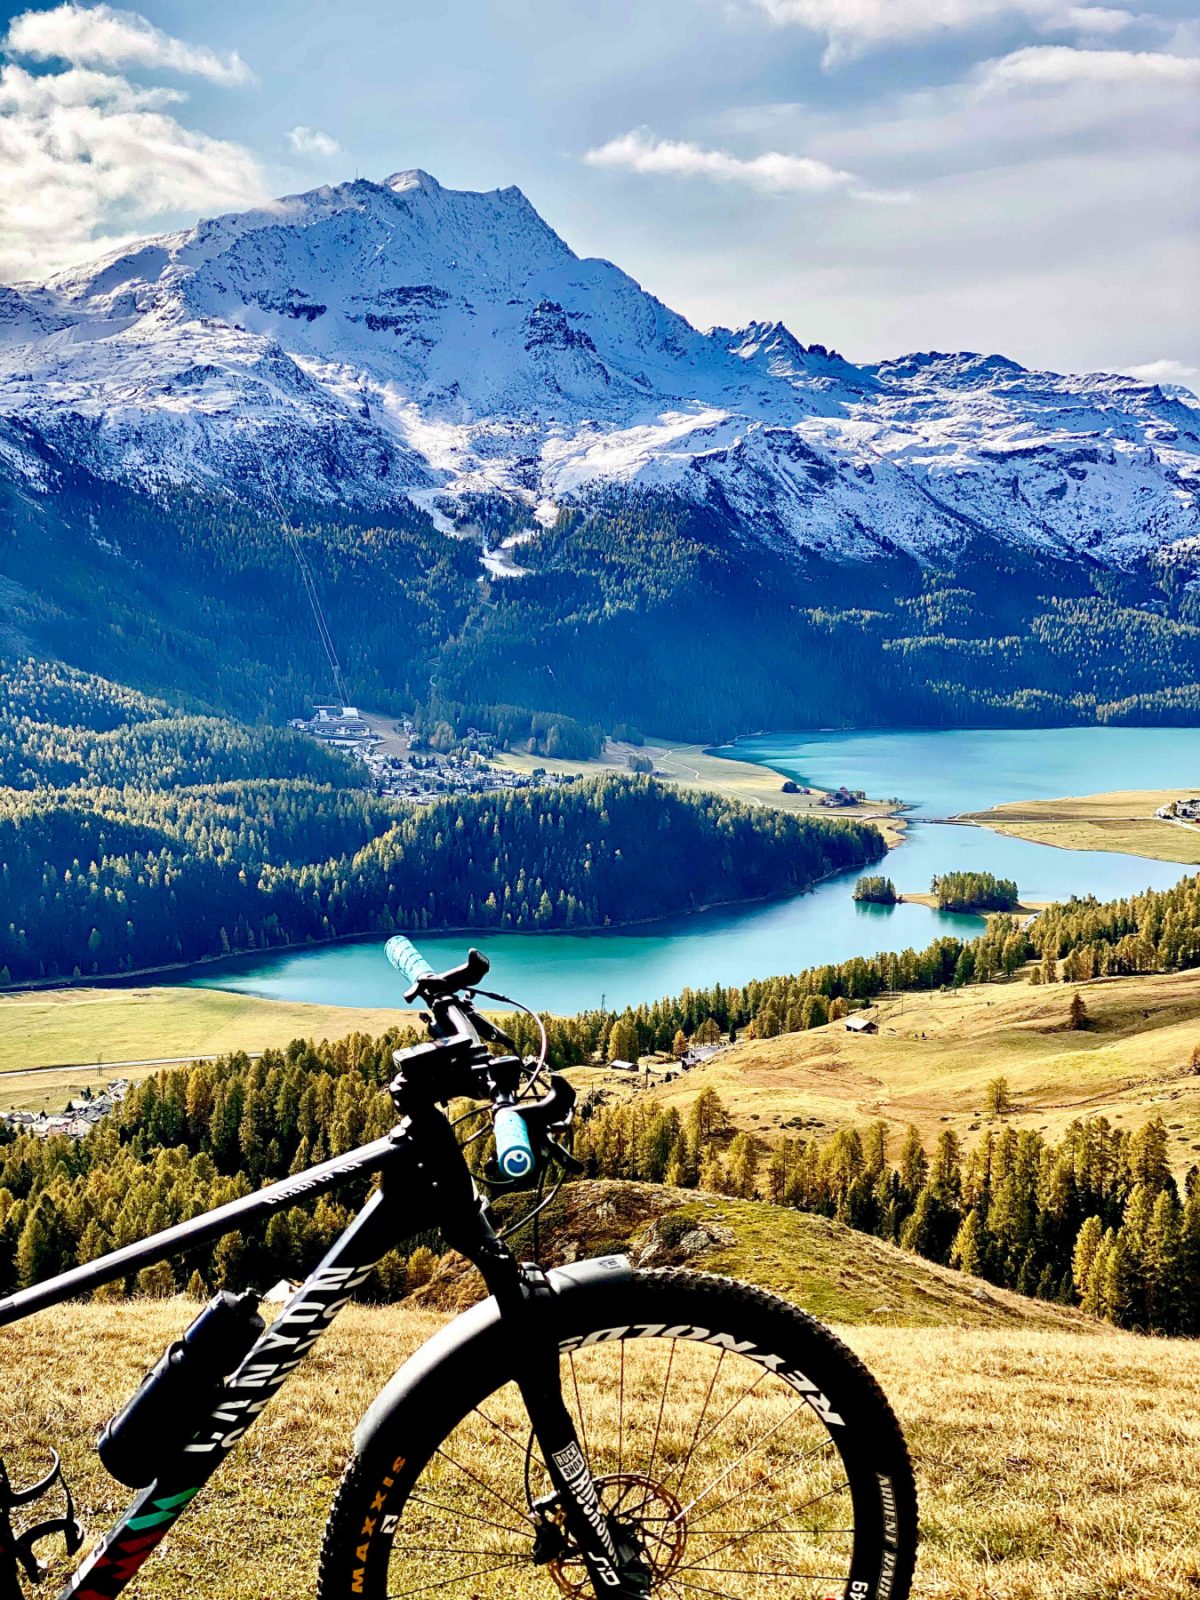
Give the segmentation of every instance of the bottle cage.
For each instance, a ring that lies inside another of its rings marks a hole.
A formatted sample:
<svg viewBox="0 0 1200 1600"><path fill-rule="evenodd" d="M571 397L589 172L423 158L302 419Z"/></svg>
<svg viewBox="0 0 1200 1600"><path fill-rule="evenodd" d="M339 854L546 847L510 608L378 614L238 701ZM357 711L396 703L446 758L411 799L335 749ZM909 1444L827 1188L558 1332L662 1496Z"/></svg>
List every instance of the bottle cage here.
<svg viewBox="0 0 1200 1600"><path fill-rule="evenodd" d="M53 1464L48 1474L40 1481L21 1489L13 1489L5 1463L0 1459L0 1600L21 1600L18 1565L32 1583L39 1583L46 1571L34 1552L34 1545L43 1538L61 1534L65 1539L68 1556L74 1556L83 1544L83 1529L76 1517L73 1497L64 1477L58 1453L52 1450ZM64 1515L37 1523L18 1536L14 1533L11 1518L13 1510L32 1504L57 1487L61 1488L66 1503Z"/></svg>

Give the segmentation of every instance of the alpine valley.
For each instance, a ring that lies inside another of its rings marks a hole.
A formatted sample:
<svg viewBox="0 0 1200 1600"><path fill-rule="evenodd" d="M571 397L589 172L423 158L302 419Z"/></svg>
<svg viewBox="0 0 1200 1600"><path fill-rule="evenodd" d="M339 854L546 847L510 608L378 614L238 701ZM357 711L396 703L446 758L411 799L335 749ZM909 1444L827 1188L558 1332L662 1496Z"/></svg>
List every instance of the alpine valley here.
<svg viewBox="0 0 1200 1600"><path fill-rule="evenodd" d="M577 258L517 189L458 193L412 171L320 189L133 246L43 283L0 289L1 652L55 658L196 708L279 718L324 683L284 514L292 521L358 699L506 731L539 712L605 731L632 722L691 737L818 723L1194 720L1199 711L1200 405L1192 395L1108 374L1073 377L1029 370L1000 355L923 352L860 366L772 321L700 332L607 261Z"/></svg>

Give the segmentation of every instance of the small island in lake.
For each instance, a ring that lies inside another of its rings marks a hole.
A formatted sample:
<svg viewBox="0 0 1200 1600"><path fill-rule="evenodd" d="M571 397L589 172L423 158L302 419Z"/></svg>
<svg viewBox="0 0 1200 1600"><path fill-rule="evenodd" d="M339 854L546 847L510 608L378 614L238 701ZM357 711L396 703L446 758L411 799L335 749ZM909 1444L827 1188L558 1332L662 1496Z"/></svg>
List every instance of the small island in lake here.
<svg viewBox="0 0 1200 1600"><path fill-rule="evenodd" d="M862 902L886 905L895 905L899 898L894 883L890 878L879 875L862 876L857 880L853 893L854 900Z"/></svg>
<svg viewBox="0 0 1200 1600"><path fill-rule="evenodd" d="M1019 905L1018 886L1014 880L998 878L990 872L968 871L957 871L934 877L931 882L931 894L936 897L939 909L954 911L1014 911Z"/></svg>

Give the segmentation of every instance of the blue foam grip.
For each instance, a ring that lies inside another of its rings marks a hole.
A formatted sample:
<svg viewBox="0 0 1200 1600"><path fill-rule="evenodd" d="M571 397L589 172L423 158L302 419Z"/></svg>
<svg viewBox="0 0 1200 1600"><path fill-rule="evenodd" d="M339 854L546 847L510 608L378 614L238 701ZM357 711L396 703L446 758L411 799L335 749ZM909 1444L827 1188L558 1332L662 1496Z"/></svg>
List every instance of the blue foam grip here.
<svg viewBox="0 0 1200 1600"><path fill-rule="evenodd" d="M495 1113L494 1124L498 1167L505 1176L514 1180L529 1176L536 1164L527 1126L522 1114L513 1107L503 1107Z"/></svg>
<svg viewBox="0 0 1200 1600"><path fill-rule="evenodd" d="M405 937L397 935L388 940L385 947L385 955L392 966L412 985L422 978L432 975L434 970L411 941Z"/></svg>

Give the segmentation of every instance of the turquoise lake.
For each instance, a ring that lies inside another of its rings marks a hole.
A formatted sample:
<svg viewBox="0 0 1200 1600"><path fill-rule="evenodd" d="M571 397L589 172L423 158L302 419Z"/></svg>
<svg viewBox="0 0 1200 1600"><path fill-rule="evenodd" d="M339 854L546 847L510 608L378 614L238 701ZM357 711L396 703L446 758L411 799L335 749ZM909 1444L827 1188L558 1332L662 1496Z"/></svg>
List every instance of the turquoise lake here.
<svg viewBox="0 0 1200 1600"><path fill-rule="evenodd" d="M1016 879L1024 898L1038 900L1092 893L1103 899L1170 885L1193 868L1116 854L1067 851L1010 838L976 827L923 822L1008 801L1078 795L1120 788L1200 787L1200 729L1075 728L766 734L742 740L720 753L764 764L815 787L863 789L874 798L897 796L914 808L906 842L890 854L885 869L901 891L927 891L934 873L976 868ZM927 944L939 931L974 932L979 921L908 904L890 908L856 905L851 898L854 872L789 900L700 913L612 933L479 935L491 960L493 986L540 1008L566 1014L602 1004L617 1008L717 982L733 984L856 955ZM398 980L382 957L382 941L365 941L231 960L206 967L186 982L267 997L349 1006L401 1005ZM456 963L471 940L461 935L422 938L421 946L435 966Z"/></svg>

